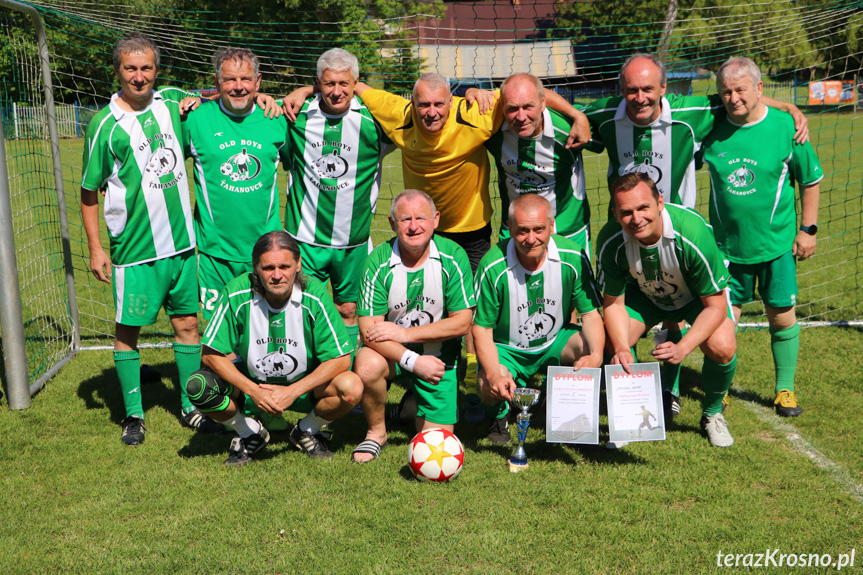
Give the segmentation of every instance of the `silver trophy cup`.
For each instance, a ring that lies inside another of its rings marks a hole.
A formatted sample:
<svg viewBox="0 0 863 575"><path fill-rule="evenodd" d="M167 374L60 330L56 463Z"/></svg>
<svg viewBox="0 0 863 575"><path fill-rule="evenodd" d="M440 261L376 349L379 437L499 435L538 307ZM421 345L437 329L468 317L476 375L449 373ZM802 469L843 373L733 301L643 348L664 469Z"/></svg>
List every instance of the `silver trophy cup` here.
<svg viewBox="0 0 863 575"><path fill-rule="evenodd" d="M518 435L518 444L513 453L510 459L509 466L511 472L517 472L528 468L528 461L524 446L524 443L530 422L530 415L528 410L539 401L540 394L540 390L529 388L519 388L513 391L513 398L510 400L513 407L520 410L517 417Z"/></svg>

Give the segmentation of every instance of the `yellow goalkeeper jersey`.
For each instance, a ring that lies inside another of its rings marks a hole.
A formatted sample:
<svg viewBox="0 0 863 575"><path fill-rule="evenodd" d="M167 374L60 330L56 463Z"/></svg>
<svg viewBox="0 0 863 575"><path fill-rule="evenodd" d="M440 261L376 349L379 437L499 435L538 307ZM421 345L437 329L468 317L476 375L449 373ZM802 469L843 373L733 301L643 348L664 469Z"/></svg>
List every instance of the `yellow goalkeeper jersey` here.
<svg viewBox="0 0 863 575"><path fill-rule="evenodd" d="M444 127L437 133L430 133L421 127L419 118L410 100L381 90L368 89L360 97L387 135L402 151L404 188L421 189L431 196L441 214L439 230L446 232L467 232L483 228L490 220L492 211L488 188L490 167L487 152L483 144L499 129L503 118L498 98L494 108L484 115L480 115L477 104L469 108L464 98L453 97L453 104Z"/></svg>

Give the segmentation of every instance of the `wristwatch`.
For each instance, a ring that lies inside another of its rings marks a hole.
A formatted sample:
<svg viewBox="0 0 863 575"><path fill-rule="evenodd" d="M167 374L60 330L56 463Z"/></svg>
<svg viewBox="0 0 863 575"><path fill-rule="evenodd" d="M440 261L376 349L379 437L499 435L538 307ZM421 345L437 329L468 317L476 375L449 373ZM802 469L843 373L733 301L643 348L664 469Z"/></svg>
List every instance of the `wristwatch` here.
<svg viewBox="0 0 863 575"><path fill-rule="evenodd" d="M818 228L817 224L814 224L809 226L805 226L801 225L800 230L808 234L813 236L817 234Z"/></svg>

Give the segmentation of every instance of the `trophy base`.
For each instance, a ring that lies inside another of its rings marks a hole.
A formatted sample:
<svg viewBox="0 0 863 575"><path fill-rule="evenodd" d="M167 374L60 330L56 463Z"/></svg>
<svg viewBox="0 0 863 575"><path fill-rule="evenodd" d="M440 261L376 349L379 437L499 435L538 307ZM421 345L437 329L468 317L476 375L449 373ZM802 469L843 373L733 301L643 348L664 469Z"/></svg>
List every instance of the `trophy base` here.
<svg viewBox="0 0 863 575"><path fill-rule="evenodd" d="M528 469L529 466L527 462L521 463L514 463L513 461L509 461L509 468L510 472L515 473Z"/></svg>

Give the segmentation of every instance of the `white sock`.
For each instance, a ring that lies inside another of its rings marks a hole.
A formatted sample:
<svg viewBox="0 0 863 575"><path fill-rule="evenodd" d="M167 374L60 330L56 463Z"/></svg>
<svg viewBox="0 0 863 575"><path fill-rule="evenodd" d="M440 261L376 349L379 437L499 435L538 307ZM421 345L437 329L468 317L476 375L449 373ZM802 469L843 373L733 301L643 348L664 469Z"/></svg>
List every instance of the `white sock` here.
<svg viewBox="0 0 863 575"><path fill-rule="evenodd" d="M317 434L325 426L332 422L319 416L313 410L303 418L298 424L299 429L304 432L309 432L313 434Z"/></svg>
<svg viewBox="0 0 863 575"><path fill-rule="evenodd" d="M238 410L236 414L229 420L222 422L225 425L235 430L241 438L246 438L259 432L262 426L259 422L247 416Z"/></svg>

